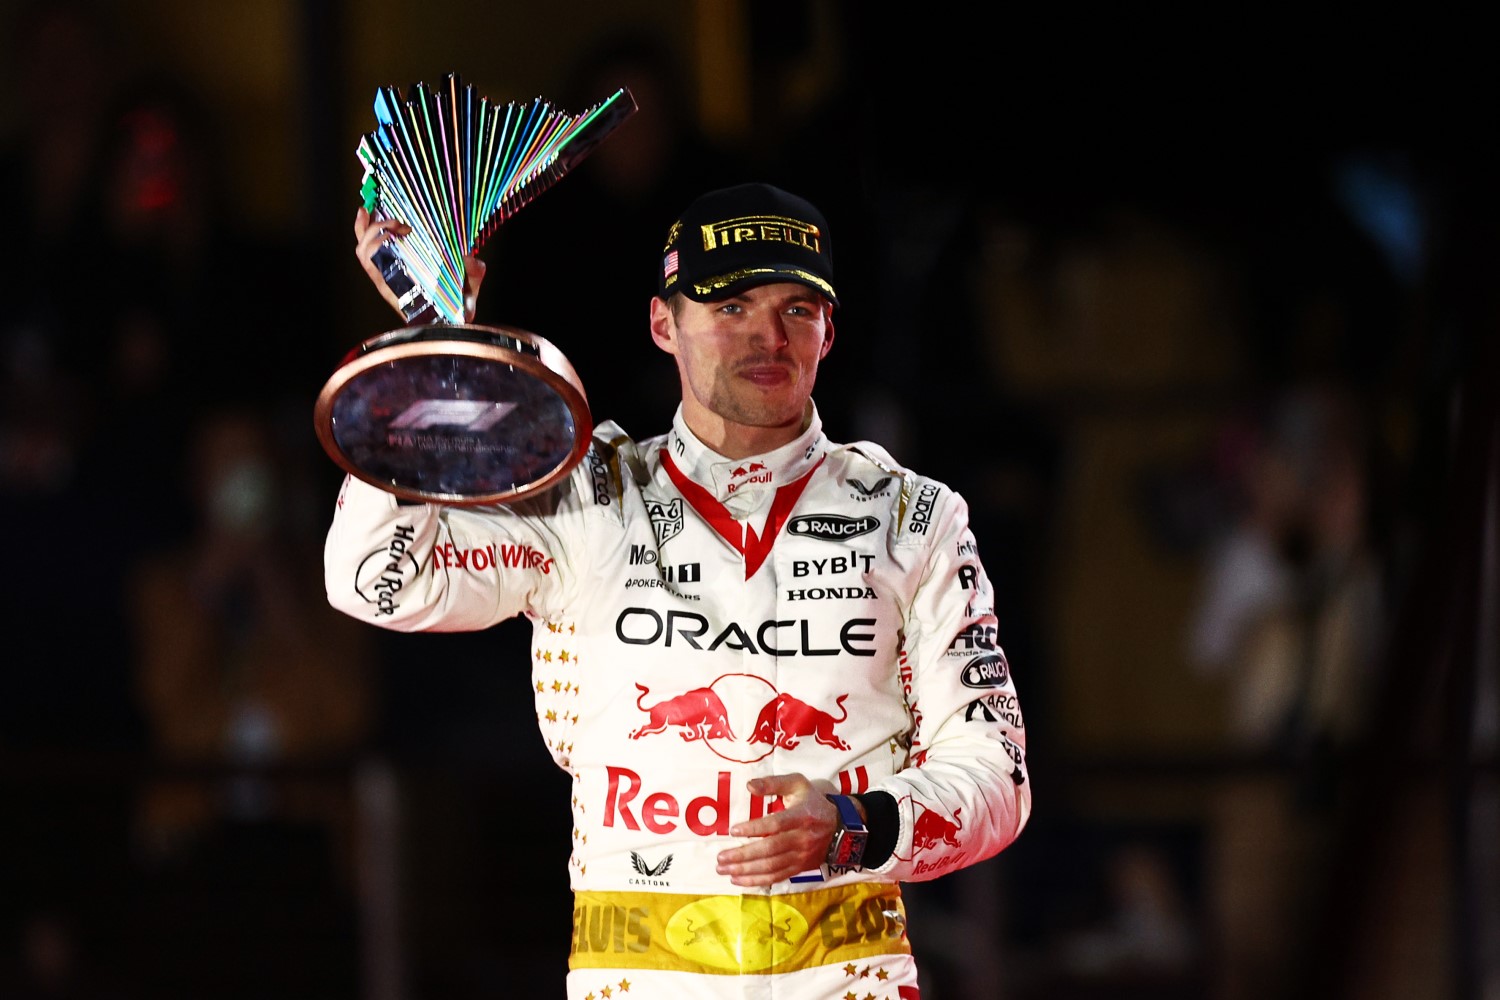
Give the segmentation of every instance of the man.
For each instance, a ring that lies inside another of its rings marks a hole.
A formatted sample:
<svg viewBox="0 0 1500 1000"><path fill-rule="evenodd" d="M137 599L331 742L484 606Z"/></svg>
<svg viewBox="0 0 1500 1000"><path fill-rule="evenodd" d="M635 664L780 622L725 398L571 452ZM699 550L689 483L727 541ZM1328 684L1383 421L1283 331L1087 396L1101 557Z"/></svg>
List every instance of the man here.
<svg viewBox="0 0 1500 1000"><path fill-rule="evenodd" d="M357 479L346 480L326 546L326 586L333 605L360 619L400 631L482 629L520 613L533 621L532 679L540 728L554 759L573 779L575 909L568 993L575 1000L616 996L917 997L917 983L898 882L931 879L990 857L1013 841L1030 815L1024 728L964 501L940 483L903 468L878 445L830 443L811 397L819 365L833 344L835 296L828 227L815 206L773 186L746 183L700 196L670 229L649 314L652 339L677 362L682 397L669 433L637 443L610 422L596 428L587 458L552 491L502 508L404 504ZM358 255L379 283L369 257L397 226L358 215ZM400 589L378 606L361 597L394 562ZM505 564L463 556L502 545L536 556Z"/></svg>

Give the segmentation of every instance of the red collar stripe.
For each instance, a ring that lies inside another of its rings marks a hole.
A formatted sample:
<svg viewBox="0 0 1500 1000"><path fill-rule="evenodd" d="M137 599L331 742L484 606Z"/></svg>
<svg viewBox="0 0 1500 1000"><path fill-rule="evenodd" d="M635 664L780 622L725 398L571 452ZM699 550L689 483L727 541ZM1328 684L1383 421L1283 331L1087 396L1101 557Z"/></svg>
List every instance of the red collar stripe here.
<svg viewBox="0 0 1500 1000"><path fill-rule="evenodd" d="M667 450L660 451L664 468L681 494L715 531L745 557L745 579L750 579L765 561L776 538L813 474L822 463L822 458L802 477L777 489L765 526L763 536L757 536L753 529L735 520L726 507L704 487L691 479L676 466Z"/></svg>

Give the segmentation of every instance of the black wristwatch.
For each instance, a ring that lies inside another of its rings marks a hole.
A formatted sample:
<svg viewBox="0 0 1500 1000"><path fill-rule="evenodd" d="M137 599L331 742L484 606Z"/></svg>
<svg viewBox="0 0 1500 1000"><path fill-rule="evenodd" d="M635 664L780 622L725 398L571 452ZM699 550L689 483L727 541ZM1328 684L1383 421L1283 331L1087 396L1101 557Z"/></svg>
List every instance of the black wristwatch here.
<svg viewBox="0 0 1500 1000"><path fill-rule="evenodd" d="M826 864L832 874L840 874L859 869L862 863L868 838L868 832L861 817L857 806L848 795L831 794L826 796L839 810L840 826L834 833L826 858Z"/></svg>

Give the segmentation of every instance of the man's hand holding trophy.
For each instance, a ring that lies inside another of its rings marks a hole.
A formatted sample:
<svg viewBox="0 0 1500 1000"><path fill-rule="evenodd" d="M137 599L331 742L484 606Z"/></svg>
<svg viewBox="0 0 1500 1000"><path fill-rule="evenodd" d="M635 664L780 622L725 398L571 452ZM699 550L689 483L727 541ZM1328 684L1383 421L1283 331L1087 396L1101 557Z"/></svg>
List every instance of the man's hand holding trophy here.
<svg viewBox="0 0 1500 1000"><path fill-rule="evenodd" d="M563 177L637 109L625 87L582 114L569 114L538 98L528 103L493 104L450 73L436 92L416 83L403 102L392 88L380 88L375 101L377 128L363 136L356 151L365 169L356 221L357 255L389 303L409 324L366 340L346 355L320 393L313 418L323 448L345 471L404 500L490 505L537 494L567 474L585 454L593 427L586 396L573 367L554 345L528 330L473 324L474 302L485 269L477 251L505 220Z"/></svg>

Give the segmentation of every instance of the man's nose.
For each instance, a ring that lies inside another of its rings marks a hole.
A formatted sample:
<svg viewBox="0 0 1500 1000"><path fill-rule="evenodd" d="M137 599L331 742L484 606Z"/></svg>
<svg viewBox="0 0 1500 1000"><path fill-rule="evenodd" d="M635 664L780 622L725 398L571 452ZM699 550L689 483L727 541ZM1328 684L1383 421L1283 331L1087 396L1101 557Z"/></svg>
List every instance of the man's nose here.
<svg viewBox="0 0 1500 1000"><path fill-rule="evenodd" d="M786 325L780 313L775 310L755 317L751 332L752 341L758 346L773 350L782 348L789 343Z"/></svg>

